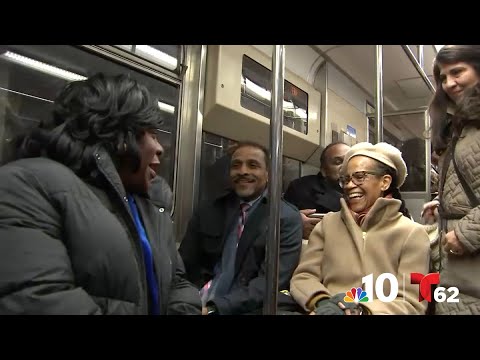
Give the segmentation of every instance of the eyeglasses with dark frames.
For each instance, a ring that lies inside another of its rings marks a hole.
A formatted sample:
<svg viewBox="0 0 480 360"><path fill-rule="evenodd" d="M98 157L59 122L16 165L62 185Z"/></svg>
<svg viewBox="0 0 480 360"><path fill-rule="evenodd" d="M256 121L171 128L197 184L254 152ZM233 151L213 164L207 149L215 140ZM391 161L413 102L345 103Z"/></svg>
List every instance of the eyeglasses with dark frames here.
<svg viewBox="0 0 480 360"><path fill-rule="evenodd" d="M358 171L348 175L341 176L340 175L339 182L340 187L344 188L351 181L356 185L358 186L364 183L364 182L368 176L369 175L381 175L380 173L372 171Z"/></svg>

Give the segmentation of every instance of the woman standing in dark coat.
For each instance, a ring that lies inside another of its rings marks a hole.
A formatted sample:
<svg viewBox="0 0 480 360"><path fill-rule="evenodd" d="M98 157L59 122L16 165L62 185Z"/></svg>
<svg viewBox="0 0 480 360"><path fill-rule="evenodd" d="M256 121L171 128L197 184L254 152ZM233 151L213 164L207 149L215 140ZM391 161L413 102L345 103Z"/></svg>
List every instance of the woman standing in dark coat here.
<svg viewBox="0 0 480 360"><path fill-rule="evenodd" d="M158 171L163 150L157 139L156 130L161 123L161 114L155 100L151 98L146 88L127 76L107 77L100 74L83 81L73 82L66 86L54 103L54 121L56 127L50 130L38 129L25 139L23 146L23 158L0 167L0 314L201 314L200 300L197 289L183 278L184 268L175 246L172 223L165 205L151 202L148 195L149 188Z"/></svg>

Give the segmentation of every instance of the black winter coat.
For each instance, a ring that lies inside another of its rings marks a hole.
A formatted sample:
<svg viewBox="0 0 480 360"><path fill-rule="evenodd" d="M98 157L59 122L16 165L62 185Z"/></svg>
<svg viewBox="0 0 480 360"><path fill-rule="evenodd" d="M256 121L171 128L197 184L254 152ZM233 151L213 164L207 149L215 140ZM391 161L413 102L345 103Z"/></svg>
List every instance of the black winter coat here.
<svg viewBox="0 0 480 360"><path fill-rule="evenodd" d="M96 168L88 178L81 179L65 166L48 158L34 158L15 161L0 168L0 314L148 314L150 305L141 243L128 205L125 191L110 156L104 151L98 151L95 156ZM134 195L135 200L151 245L158 282L161 314L201 314L201 304L198 290L184 278L184 265L177 251L169 212L164 209L169 205L159 206L160 199L156 199L155 205L145 196Z"/></svg>

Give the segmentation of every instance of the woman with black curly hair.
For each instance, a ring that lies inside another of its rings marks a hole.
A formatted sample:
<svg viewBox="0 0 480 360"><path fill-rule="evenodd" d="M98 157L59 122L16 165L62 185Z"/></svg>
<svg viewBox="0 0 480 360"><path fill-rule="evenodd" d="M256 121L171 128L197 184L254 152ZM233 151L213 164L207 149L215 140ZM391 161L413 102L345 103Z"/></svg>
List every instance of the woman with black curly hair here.
<svg viewBox="0 0 480 360"><path fill-rule="evenodd" d="M0 274L0 314L201 314L201 304L197 289L183 278L184 267L176 249L171 220L165 204L153 203L148 194L152 182L157 176L163 149L155 134L161 122L161 114L156 100L151 98L146 88L126 75L110 77L99 74L82 81L72 82L65 87L54 102L53 124L45 124L26 137L22 143L21 159L0 167Z"/></svg>

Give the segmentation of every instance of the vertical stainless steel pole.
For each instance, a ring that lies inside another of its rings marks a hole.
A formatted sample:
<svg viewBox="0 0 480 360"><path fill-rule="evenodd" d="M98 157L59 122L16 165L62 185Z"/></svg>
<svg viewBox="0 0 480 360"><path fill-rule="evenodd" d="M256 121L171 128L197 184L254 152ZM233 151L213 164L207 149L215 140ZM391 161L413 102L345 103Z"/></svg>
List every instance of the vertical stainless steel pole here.
<svg viewBox="0 0 480 360"><path fill-rule="evenodd" d="M418 61L421 68L424 69L424 45L418 45Z"/></svg>
<svg viewBox="0 0 480 360"><path fill-rule="evenodd" d="M430 201L431 199L431 167L432 169L431 160L431 140L429 137L425 137L425 148L426 170L426 184L425 188L426 188L427 199L424 200L426 201ZM428 110L426 110L425 113L425 133L426 131L427 133L431 126L430 118Z"/></svg>
<svg viewBox="0 0 480 360"><path fill-rule="evenodd" d="M376 105L376 113L375 117L376 123L376 142L383 142L383 45L376 45L376 61L375 65L376 73L376 93L375 91L376 99L375 97Z"/></svg>
<svg viewBox="0 0 480 360"><path fill-rule="evenodd" d="M269 222L268 235L266 249L266 288L263 314L268 315L276 315L277 309L278 281L278 271L280 236L280 212L282 173L283 123L284 76L285 53L285 49L284 45L275 45L272 57L272 85L271 108L270 137L270 151L271 155L269 173Z"/></svg>

